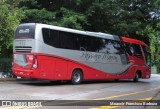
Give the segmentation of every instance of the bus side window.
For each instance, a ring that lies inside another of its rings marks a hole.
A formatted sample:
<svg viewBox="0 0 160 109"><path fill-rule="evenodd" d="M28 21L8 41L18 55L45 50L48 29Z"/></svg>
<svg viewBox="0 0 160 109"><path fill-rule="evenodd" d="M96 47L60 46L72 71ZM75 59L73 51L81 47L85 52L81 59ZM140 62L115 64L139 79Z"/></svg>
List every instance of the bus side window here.
<svg viewBox="0 0 160 109"><path fill-rule="evenodd" d="M96 52L98 52L101 45L99 42L100 42L99 38L95 37L86 37L86 45L87 51Z"/></svg>
<svg viewBox="0 0 160 109"><path fill-rule="evenodd" d="M42 28L42 31L44 43L48 44L49 46L50 44L50 30L45 28Z"/></svg>
<svg viewBox="0 0 160 109"><path fill-rule="evenodd" d="M45 28L42 28L42 31L44 43L46 43L48 45L55 47L59 47L59 32L58 31Z"/></svg>
<svg viewBox="0 0 160 109"><path fill-rule="evenodd" d="M64 32L62 31L58 34L60 34L60 48L67 49L74 49L74 34L68 32Z"/></svg>
<svg viewBox="0 0 160 109"><path fill-rule="evenodd" d="M74 38L75 36L74 40L75 39L74 43L75 41L75 50L87 51L86 50L86 42L85 44L86 40L86 39L84 35L79 34L75 34Z"/></svg>
<svg viewBox="0 0 160 109"><path fill-rule="evenodd" d="M128 55L131 56L133 55L133 48L131 48L131 44L126 42L125 43L125 49Z"/></svg>
<svg viewBox="0 0 160 109"><path fill-rule="evenodd" d="M53 47L57 47L58 49L59 45L59 41L60 43L59 38L59 31L55 30L50 30L50 34L51 40L49 40L53 43L51 43Z"/></svg>
<svg viewBox="0 0 160 109"><path fill-rule="evenodd" d="M142 53L141 50L140 45L134 44L132 44L131 49L132 52L134 56L138 57L139 58L143 59Z"/></svg>
<svg viewBox="0 0 160 109"><path fill-rule="evenodd" d="M98 40L97 42L98 46L97 44L97 50L100 52L111 54L124 54L125 53L123 49L123 47L121 43L122 42L114 41L116 40L104 39L100 39L102 40Z"/></svg>

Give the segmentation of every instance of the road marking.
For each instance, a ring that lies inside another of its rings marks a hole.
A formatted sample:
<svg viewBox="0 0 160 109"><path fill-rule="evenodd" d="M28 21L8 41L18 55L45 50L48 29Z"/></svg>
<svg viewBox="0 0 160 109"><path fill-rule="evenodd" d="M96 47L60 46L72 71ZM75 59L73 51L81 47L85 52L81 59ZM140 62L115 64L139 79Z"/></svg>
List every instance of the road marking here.
<svg viewBox="0 0 160 109"><path fill-rule="evenodd" d="M157 88L153 88L148 90L144 90L136 92L129 93L125 94L122 94L114 96L107 97L95 99L93 100L104 100L113 98L117 98L120 97L133 95L147 92L155 90L160 89L160 87L155 87Z"/></svg>
<svg viewBox="0 0 160 109"><path fill-rule="evenodd" d="M92 108L88 108L91 109L112 109L121 107L123 106L98 106L100 107ZM136 101L140 102L140 101L137 100L143 100L141 102L142 102L146 100L150 101L151 99L152 101L152 97L147 97L149 98L143 98L135 100L128 101L128 103L130 103ZM125 106L125 105L124 104L124 106Z"/></svg>
<svg viewBox="0 0 160 109"><path fill-rule="evenodd" d="M122 94L114 96L107 97L95 99L93 100L105 100L109 99L116 98L120 97L133 95L143 93L155 90L160 89L160 87L156 87L151 89L139 91L125 94ZM122 106L99 106L101 107L91 108L88 109L111 109L120 107ZM139 99L137 100L150 100L153 98L151 97L147 98Z"/></svg>

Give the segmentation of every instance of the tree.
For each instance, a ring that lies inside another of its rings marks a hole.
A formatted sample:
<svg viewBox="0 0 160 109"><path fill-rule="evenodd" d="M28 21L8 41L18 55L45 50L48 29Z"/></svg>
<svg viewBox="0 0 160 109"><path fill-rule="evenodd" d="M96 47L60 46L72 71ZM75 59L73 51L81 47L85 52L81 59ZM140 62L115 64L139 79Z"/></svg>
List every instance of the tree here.
<svg viewBox="0 0 160 109"><path fill-rule="evenodd" d="M83 25L86 25L87 23L86 17L84 14L76 12L75 10L79 11L79 9L77 10L76 6L80 5L81 1L82 0L73 1L75 0L55 0L54 2L51 0L41 1L43 0L31 0L33 1L27 0L22 0L16 5L20 8L22 8L24 15L21 22L26 22L24 23L30 22L39 23L43 23L55 25L60 26L77 29L83 29Z"/></svg>
<svg viewBox="0 0 160 109"><path fill-rule="evenodd" d="M121 35L126 35L131 37L139 35L138 32L139 31L143 30L148 22L149 18L149 13L151 9L150 6L151 8L150 0L144 0L146 1L138 0L99 0L95 0L95 1L90 7L88 11L88 20L90 24L91 25L90 30L107 32L109 33Z"/></svg>
<svg viewBox="0 0 160 109"><path fill-rule="evenodd" d="M11 5L7 4L6 1L0 1L0 14L1 12L0 19L0 42L1 56L11 56L12 52L13 39L14 35L15 28L17 27L20 22L20 15L19 17L20 10L15 8Z"/></svg>

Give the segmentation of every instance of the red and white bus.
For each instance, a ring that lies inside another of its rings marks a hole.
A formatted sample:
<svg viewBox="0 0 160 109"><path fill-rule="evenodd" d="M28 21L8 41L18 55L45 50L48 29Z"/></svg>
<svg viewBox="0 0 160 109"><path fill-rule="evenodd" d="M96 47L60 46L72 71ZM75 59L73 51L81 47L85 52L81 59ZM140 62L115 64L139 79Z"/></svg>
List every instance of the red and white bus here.
<svg viewBox="0 0 160 109"><path fill-rule="evenodd" d="M150 55L147 49L147 45L139 41L126 38L122 38L118 36L103 33L82 31L49 25L44 24L32 23L25 23L27 24L22 24L18 26L15 32L14 40L13 53L13 65L12 69L15 75L22 77L29 78L33 78L49 80L71 80L73 84L79 84L85 80L96 80L117 79L115 80L122 79L134 79L134 81L138 81L138 78L150 78L150 67L148 63L150 62ZM135 44L140 47L138 53L141 52L141 54L134 54L132 49L138 50L137 48L131 47L127 49L124 44L123 40L128 44L133 45ZM132 54L133 55L129 54L129 49Z"/></svg>

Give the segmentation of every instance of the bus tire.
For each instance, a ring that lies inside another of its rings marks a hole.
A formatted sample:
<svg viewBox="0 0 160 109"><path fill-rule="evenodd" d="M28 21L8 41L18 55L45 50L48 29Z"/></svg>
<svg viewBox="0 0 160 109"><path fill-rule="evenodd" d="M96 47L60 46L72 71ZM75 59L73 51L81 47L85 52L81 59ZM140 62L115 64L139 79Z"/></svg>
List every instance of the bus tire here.
<svg viewBox="0 0 160 109"><path fill-rule="evenodd" d="M138 82L139 80L139 73L137 71L136 74L133 80L134 82Z"/></svg>
<svg viewBox="0 0 160 109"><path fill-rule="evenodd" d="M83 80L83 75L81 70L80 70L77 69L73 71L71 80L72 84L76 85L81 83Z"/></svg>
<svg viewBox="0 0 160 109"><path fill-rule="evenodd" d="M115 79L115 82L118 82L119 80L120 79Z"/></svg>

